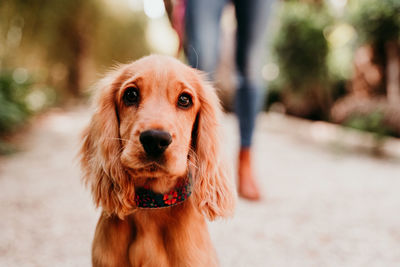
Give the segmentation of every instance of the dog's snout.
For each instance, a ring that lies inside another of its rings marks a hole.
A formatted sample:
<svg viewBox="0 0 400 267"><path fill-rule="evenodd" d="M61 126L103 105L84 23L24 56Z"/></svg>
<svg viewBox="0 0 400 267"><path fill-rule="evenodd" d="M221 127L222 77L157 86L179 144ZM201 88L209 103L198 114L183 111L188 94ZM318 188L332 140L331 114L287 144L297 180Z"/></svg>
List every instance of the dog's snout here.
<svg viewBox="0 0 400 267"><path fill-rule="evenodd" d="M160 156L172 142L172 136L167 132L159 130L148 130L141 133L139 138L142 145L146 153L151 156Z"/></svg>

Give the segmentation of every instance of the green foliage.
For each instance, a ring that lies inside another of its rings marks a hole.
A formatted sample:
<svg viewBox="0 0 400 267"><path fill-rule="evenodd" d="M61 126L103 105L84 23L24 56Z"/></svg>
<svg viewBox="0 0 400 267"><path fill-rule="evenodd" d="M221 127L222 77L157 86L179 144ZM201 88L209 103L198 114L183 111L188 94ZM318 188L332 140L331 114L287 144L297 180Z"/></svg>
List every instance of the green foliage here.
<svg viewBox="0 0 400 267"><path fill-rule="evenodd" d="M122 5L126 9L120 9L121 1L73 0L17 0L13 1L0 1L0 64L9 68L23 66L34 72L35 77L39 77L38 82L57 89L61 96L77 96L96 79L95 73L99 71L104 72L104 66L110 67L117 62L126 62L140 57L150 52L148 46L145 33L147 21L146 17L142 12L129 9L126 4Z"/></svg>
<svg viewBox="0 0 400 267"><path fill-rule="evenodd" d="M279 67L279 76L269 87L275 92L280 92L282 101L288 113L293 115L300 116L312 119L329 119L329 111L332 101L334 95L333 90L333 83L331 79L334 76L329 73L328 61L330 50L330 45L326 37L327 28L333 24L333 18L328 12L324 5L319 5L295 1L282 2L281 10L278 20L280 24L275 36L272 53Z"/></svg>
<svg viewBox="0 0 400 267"><path fill-rule="evenodd" d="M17 82L13 77L12 72L0 72L0 135L7 133L13 130L24 122L28 118L31 113L25 101L26 96L30 91L30 83L25 81L21 82Z"/></svg>
<svg viewBox="0 0 400 267"><path fill-rule="evenodd" d="M18 69L4 71L0 71L0 155L13 153L17 150L15 145L8 142L10 137L16 130L20 129L29 118L29 117L46 108L55 104L56 98L56 94L53 88L45 87L35 84L32 77L25 68L16 68Z"/></svg>
<svg viewBox="0 0 400 267"><path fill-rule="evenodd" d="M325 83L327 76L327 71L326 60L328 53L328 43L324 36L323 32L325 28L330 22L331 18L323 8L308 4L299 2L288 2L284 3L280 18L281 26L274 42L274 52L280 68L282 83L287 85L294 91L305 91L312 83Z"/></svg>
<svg viewBox="0 0 400 267"><path fill-rule="evenodd" d="M356 0L351 3L351 18L352 22L360 36L360 40L364 43L381 44L389 40L397 40L400 35L400 0Z"/></svg>
<svg viewBox="0 0 400 267"><path fill-rule="evenodd" d="M394 132L384 123L384 116L383 112L379 111L375 111L368 114L355 114L350 117L344 124L346 126L360 130L375 133L377 138L381 138L388 135L390 135Z"/></svg>

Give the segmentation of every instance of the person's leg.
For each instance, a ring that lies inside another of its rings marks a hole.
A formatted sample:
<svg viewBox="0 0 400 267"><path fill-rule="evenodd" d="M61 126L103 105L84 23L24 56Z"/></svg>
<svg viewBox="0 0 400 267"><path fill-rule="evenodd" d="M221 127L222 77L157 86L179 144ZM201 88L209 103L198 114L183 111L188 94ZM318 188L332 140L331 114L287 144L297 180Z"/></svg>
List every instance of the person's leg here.
<svg viewBox="0 0 400 267"><path fill-rule="evenodd" d="M270 11L272 0L234 0L237 20L237 41L236 58L238 81L238 88L235 101L235 109L239 119L240 137L240 149L238 167L239 171L238 175L239 181L238 188L240 196L250 199L256 200L260 198L260 193L253 173L251 155L251 148L253 133L255 125L256 116L262 105L264 97L262 90L263 85L261 73L264 52L266 49L265 36L265 32Z"/></svg>
<svg viewBox="0 0 400 267"><path fill-rule="evenodd" d="M187 0L186 5L185 24L186 38L185 49L189 64L193 67L204 71L210 74L212 79L218 62L220 30L220 21L223 8L227 0Z"/></svg>

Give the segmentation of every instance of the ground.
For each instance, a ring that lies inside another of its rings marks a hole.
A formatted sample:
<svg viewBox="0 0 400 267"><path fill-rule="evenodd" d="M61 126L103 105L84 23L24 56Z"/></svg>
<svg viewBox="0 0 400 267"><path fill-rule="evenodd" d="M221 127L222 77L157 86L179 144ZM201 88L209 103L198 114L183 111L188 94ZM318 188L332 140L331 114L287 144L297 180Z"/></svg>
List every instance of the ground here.
<svg viewBox="0 0 400 267"><path fill-rule="evenodd" d="M234 219L209 223L209 229L222 266L400 266L400 159L395 157L377 158L362 152L312 141L307 134L297 134L300 128L309 122L298 124L285 117L262 114L258 120L254 149L256 172L264 197L262 201L257 203L239 200ZM56 110L42 116L36 120L21 142L22 151L11 156L0 159L0 251L0 266L90 266L90 246L99 212L94 208L89 192L81 182L77 155L80 133L89 120L89 110L82 108L66 110ZM225 144L231 160L235 165L238 139L235 116L226 115L223 122L226 134ZM285 128L276 121L284 122Z"/></svg>

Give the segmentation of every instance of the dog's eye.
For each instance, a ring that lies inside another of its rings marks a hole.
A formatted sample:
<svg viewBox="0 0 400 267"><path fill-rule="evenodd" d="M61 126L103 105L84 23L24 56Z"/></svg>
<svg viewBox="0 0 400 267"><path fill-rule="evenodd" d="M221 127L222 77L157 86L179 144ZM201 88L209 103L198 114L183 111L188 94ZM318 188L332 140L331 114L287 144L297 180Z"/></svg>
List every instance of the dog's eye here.
<svg viewBox="0 0 400 267"><path fill-rule="evenodd" d="M125 91L123 96L123 100L125 104L125 105L130 106L138 103L139 99L139 92L137 88L135 87L128 87Z"/></svg>
<svg viewBox="0 0 400 267"><path fill-rule="evenodd" d="M193 102L192 104L192 99L190 95L186 93L182 93L178 98L178 106L182 108L187 108L191 106L192 106Z"/></svg>

